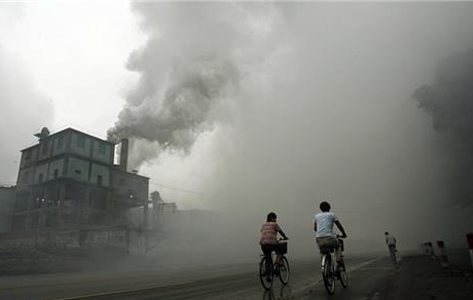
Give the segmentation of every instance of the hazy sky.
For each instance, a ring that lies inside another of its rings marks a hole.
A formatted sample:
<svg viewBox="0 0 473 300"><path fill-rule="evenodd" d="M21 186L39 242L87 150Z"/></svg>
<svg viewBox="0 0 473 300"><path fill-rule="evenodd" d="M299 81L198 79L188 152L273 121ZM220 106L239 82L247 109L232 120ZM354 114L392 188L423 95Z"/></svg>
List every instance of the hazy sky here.
<svg viewBox="0 0 473 300"><path fill-rule="evenodd" d="M18 150L34 142L33 134L46 125L53 131L70 126L104 138L128 99L140 96L140 78L148 78L153 89L142 95L143 104L136 105L137 120L143 111L150 116L162 106L163 96L180 66L205 56L212 72L224 72L211 65L216 61L230 62L238 72L238 88L218 93L197 130L190 154L184 155L180 150L164 151L155 142L142 144L140 149L152 152L139 171L153 179L151 189L158 187L166 198L185 208L192 207L244 211L251 206L258 215L274 209L290 215L308 219L316 210L320 199L330 199L355 229L373 235L375 223L404 233L414 230L421 236L433 228L413 221L404 227L401 220L434 220L442 214L442 205L449 202L442 184L448 180L449 161L436 146L435 135L428 118L416 105L411 93L419 86L433 81L436 65L446 56L473 47L473 5L446 3L343 3L185 4L173 5L142 3L133 6L127 1L87 1L57 2L42 1L17 4L0 2L0 88L0 108L2 112L0 142L0 183L15 183ZM161 188L155 184L206 192L201 195ZM368 221L361 226L358 221L367 217Z"/></svg>

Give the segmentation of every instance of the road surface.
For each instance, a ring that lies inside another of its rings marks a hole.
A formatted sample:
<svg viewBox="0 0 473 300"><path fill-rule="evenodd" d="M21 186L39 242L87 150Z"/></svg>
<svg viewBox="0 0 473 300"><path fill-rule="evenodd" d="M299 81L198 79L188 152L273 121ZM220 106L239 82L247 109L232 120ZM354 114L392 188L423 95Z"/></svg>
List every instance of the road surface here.
<svg viewBox="0 0 473 300"><path fill-rule="evenodd" d="M343 289L338 283L336 292L334 296L328 296L324 290L317 258L302 260L291 260L291 273L290 284L283 288L278 281L271 292L264 292L259 281L257 263L229 265L225 266L185 267L154 270L143 270L112 272L104 271L89 273L24 276L13 276L0 278L0 299L11 300L78 300L82 299L97 300L133 300L156 299L168 300L189 299L225 299L232 300L261 299L265 300L284 299L299 299L303 300L318 299L326 299L377 300L378 290L384 288L389 282L389 278L397 271L386 257L362 256L346 259L350 279L349 288Z"/></svg>

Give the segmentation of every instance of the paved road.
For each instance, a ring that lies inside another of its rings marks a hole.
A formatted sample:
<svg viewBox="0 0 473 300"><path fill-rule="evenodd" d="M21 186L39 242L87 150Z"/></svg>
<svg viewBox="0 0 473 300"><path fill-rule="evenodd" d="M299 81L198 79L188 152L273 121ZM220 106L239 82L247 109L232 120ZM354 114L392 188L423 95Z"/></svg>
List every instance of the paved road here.
<svg viewBox="0 0 473 300"><path fill-rule="evenodd" d="M260 285L257 273L257 264L246 264L218 266L195 267L113 272L99 272L83 274L73 274L7 277L0 278L0 299L11 300L77 300L82 299L99 300L120 300L124 299L131 300L156 299L170 300L187 299L236 299L240 300L253 299L261 300L288 299L299 299L303 300L318 299L328 299L375 300L377 296L377 290L385 287L389 282L389 278L396 270L386 258L368 256L347 259L347 265L350 273L350 286L344 290L339 284L335 295L330 297L326 294L322 284L320 272L317 259L292 261L290 285L283 288L279 283L275 284L272 292L264 292Z"/></svg>

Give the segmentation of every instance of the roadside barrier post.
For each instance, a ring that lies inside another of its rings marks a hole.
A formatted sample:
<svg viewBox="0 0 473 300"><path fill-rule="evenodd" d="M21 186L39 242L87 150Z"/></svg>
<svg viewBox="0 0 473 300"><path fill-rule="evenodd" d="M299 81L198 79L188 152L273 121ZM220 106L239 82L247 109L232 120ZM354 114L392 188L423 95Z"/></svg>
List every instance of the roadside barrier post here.
<svg viewBox="0 0 473 300"><path fill-rule="evenodd" d="M473 267L473 233L468 233L467 236L468 247L469 249L470 257L472 265Z"/></svg>
<svg viewBox="0 0 473 300"><path fill-rule="evenodd" d="M449 263L448 262L448 258L446 252L445 245L444 241L437 241L437 244L440 250L440 260L442 267L448 267Z"/></svg>

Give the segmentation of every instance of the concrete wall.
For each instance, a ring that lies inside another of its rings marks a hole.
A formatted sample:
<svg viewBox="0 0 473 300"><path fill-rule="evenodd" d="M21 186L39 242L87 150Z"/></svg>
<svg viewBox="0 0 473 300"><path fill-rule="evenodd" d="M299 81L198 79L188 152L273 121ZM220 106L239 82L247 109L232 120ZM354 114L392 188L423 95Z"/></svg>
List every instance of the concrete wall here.
<svg viewBox="0 0 473 300"><path fill-rule="evenodd" d="M50 180L63 177L65 176L64 167L65 169L65 159L63 158L61 159L59 159L51 161L49 167L48 180ZM55 176L56 174L57 176L57 177Z"/></svg>
<svg viewBox="0 0 473 300"><path fill-rule="evenodd" d="M52 143L53 144L52 155L54 156L59 155L65 153L67 149L70 142L70 132L65 132L54 136Z"/></svg>
<svg viewBox="0 0 473 300"><path fill-rule="evenodd" d="M39 146L35 146L37 147L33 147L22 153L20 165L21 168L27 167L35 164L37 160L37 156L39 148Z"/></svg>
<svg viewBox="0 0 473 300"><path fill-rule="evenodd" d="M25 169L20 170L18 178L18 187L26 187L34 183L34 172L35 168L34 167L30 167Z"/></svg>
<svg viewBox="0 0 473 300"><path fill-rule="evenodd" d="M92 142L91 138L82 134L76 132L72 132L71 145L71 152L77 154L82 155L80 156L90 157Z"/></svg>
<svg viewBox="0 0 473 300"><path fill-rule="evenodd" d="M113 161L114 147L111 145L97 140L93 140L93 145L92 158L95 160L109 164L113 164Z"/></svg>
<svg viewBox="0 0 473 300"><path fill-rule="evenodd" d="M109 167L93 163L92 165L90 182L92 183L101 185L106 187L110 186L110 169ZM101 184L100 184L98 179L100 175L101 176L102 180Z"/></svg>
<svg viewBox="0 0 473 300"><path fill-rule="evenodd" d="M44 139L46 140L40 142L39 147L38 160L41 160L46 159L50 157L51 150L53 146L52 140L48 139Z"/></svg>
<svg viewBox="0 0 473 300"><path fill-rule="evenodd" d="M81 159L73 157L69 157L69 163L66 177L71 178L81 181L88 181L89 175L89 167L90 163L88 161Z"/></svg>
<svg viewBox="0 0 473 300"><path fill-rule="evenodd" d="M48 177L48 163L44 163L37 166L34 173L34 183L39 183L48 180L47 175Z"/></svg>
<svg viewBox="0 0 473 300"><path fill-rule="evenodd" d="M11 228L15 198L16 192L14 188L10 188L0 187L0 232L5 232L10 230Z"/></svg>
<svg viewBox="0 0 473 300"><path fill-rule="evenodd" d="M148 200L149 196L149 179L145 177L140 176L130 173L115 169L113 172L111 185L120 195L132 198L141 203Z"/></svg>

